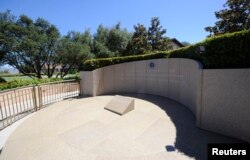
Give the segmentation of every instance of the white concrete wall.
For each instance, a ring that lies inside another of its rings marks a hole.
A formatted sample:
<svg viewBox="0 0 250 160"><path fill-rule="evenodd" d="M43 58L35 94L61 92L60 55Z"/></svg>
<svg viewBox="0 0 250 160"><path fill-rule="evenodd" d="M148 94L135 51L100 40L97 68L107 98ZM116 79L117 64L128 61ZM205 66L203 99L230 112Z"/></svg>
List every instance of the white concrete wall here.
<svg viewBox="0 0 250 160"><path fill-rule="evenodd" d="M197 62L193 60L187 59L174 59L164 59L148 60L125 63L109 66L93 71L93 75L89 75L89 72L86 72L86 76L91 76L93 77L86 81L86 77L80 77L87 82L85 83L83 88L87 91L83 93L89 95L90 93L94 96L103 94L126 93L143 93L147 94L158 95L170 98L181 103L185 105L196 115L196 108L200 106L200 100L197 100L197 96L198 88L201 84L201 65ZM149 65L153 62L155 66L152 69ZM91 79L93 81L92 85L90 84ZM93 92L90 92L90 88L92 88ZM80 74L83 76L85 74Z"/></svg>
<svg viewBox="0 0 250 160"><path fill-rule="evenodd" d="M169 64L168 66L169 62L170 61L166 61L165 59L162 59L158 60L158 77L157 81L158 85L158 94L156 94L164 97L169 97Z"/></svg>
<svg viewBox="0 0 250 160"><path fill-rule="evenodd" d="M202 98L202 103L201 122L200 127L204 129L217 132L222 134L241 139L245 140L250 142L250 69L215 69L211 70L203 70L203 75Z"/></svg>
<svg viewBox="0 0 250 160"><path fill-rule="evenodd" d="M136 62L132 62L128 63L125 63L121 65L125 65L125 71L124 69L125 75L124 73L125 77L124 76L125 81L124 92L127 93L133 93L135 92L136 84Z"/></svg>
<svg viewBox="0 0 250 160"><path fill-rule="evenodd" d="M181 77L180 72L180 59L171 59L169 62L169 80L168 87L169 93L168 97L176 101L179 101L180 99L180 75Z"/></svg>
<svg viewBox="0 0 250 160"><path fill-rule="evenodd" d="M147 90L146 85L147 81L146 80L147 76L147 72L146 61L137 61L139 62L135 62L135 73L136 77L135 80L136 88L134 88L134 91L137 93L147 93L146 90Z"/></svg>
<svg viewBox="0 0 250 160"><path fill-rule="evenodd" d="M120 93L124 92L125 88L125 81L126 83L125 76L125 65L121 64L118 64L114 69L114 92L116 93Z"/></svg>
<svg viewBox="0 0 250 160"><path fill-rule="evenodd" d="M156 60L147 60L145 65L146 69L146 93L148 94L157 95L158 93L158 68L159 70L158 62L160 61ZM155 67L154 68L150 68L150 64L151 62L155 64Z"/></svg>
<svg viewBox="0 0 250 160"><path fill-rule="evenodd" d="M97 69L93 71L93 96L99 95L103 93L104 87L104 78L103 74L104 74L103 70L105 69L101 68L99 69Z"/></svg>
<svg viewBox="0 0 250 160"><path fill-rule="evenodd" d="M93 72L91 71L86 71L84 72L80 72L80 76L81 80L80 85L81 83L81 91L82 93L80 94L90 96L94 95L93 90Z"/></svg>
<svg viewBox="0 0 250 160"><path fill-rule="evenodd" d="M114 86L115 81L114 77L115 73L115 67L113 64L112 66L104 67L103 70L103 83L104 81L103 85L104 83L103 89L103 93L101 94L111 94L115 92L115 84ZM97 93L97 95L100 95L100 93Z"/></svg>
<svg viewBox="0 0 250 160"><path fill-rule="evenodd" d="M201 84L202 78L202 73L201 64L195 62L191 63L188 59L180 59L179 64L180 65L179 70L180 75L179 80L180 80L179 87L179 97L178 102L179 102L187 106L189 106L189 108L196 116L200 115L201 101L201 88L202 82ZM197 121L197 126L199 123L199 121Z"/></svg>
<svg viewBox="0 0 250 160"><path fill-rule="evenodd" d="M250 69L218 69L202 70L201 64L194 60L178 58L179 59L172 58L170 59L164 59L148 60L125 63L110 66L99 69L92 72L81 72L83 94L95 96L103 94L126 93L141 93L157 95L170 98L181 103L191 110L196 117L196 122L198 127L240 139L250 142ZM155 64L155 68L150 68L151 61Z"/></svg>

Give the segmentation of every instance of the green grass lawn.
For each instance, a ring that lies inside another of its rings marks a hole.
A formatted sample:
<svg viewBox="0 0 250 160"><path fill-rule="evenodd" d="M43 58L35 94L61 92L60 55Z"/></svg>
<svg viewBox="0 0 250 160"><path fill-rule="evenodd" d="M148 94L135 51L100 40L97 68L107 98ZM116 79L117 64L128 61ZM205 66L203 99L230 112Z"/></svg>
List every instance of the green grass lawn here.
<svg viewBox="0 0 250 160"><path fill-rule="evenodd" d="M8 82L10 81L17 80L28 80L33 79L27 76L16 76L14 77L1 77L4 79Z"/></svg>
<svg viewBox="0 0 250 160"><path fill-rule="evenodd" d="M7 81L7 82L15 80L30 80L33 79L28 76L18 76L20 75L14 76L3 76L3 78L0 74L0 78L1 77ZM70 77L78 75L79 74L69 74L65 76L65 78L68 77ZM57 76L55 75L54 74L52 78L55 78ZM47 78L47 76L42 76L43 78Z"/></svg>
<svg viewBox="0 0 250 160"><path fill-rule="evenodd" d="M51 78L46 77L48 76L42 76L42 79L32 78L28 76L20 75L21 74L16 75L12 74L13 75L8 74L10 75L0 75L0 90L4 90L9 89L26 86L31 85L35 85L43 83L47 83L59 81L66 80L79 80L79 74L70 74L64 77L64 79L56 78L56 75L55 75ZM6 82L3 81L5 80Z"/></svg>

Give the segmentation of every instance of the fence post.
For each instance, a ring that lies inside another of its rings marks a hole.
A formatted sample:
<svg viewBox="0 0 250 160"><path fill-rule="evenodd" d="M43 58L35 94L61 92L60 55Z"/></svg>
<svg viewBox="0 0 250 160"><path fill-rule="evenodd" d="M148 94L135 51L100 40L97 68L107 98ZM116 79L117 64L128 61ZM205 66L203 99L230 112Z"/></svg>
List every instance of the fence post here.
<svg viewBox="0 0 250 160"><path fill-rule="evenodd" d="M3 129L5 125L5 122L2 108L1 103L0 104L0 108L2 120L1 118L0 121L2 121L3 125ZM0 129L2 129L1 127Z"/></svg>
<svg viewBox="0 0 250 160"><path fill-rule="evenodd" d="M33 86L32 93L33 100L34 104L35 111L39 110L38 109L37 99L36 88L38 86Z"/></svg>
<svg viewBox="0 0 250 160"><path fill-rule="evenodd" d="M40 110L43 104L42 103L42 91L41 86L38 85L38 94L39 104L39 108Z"/></svg>
<svg viewBox="0 0 250 160"><path fill-rule="evenodd" d="M81 84L81 80L78 81L79 94L78 96L82 96L82 89Z"/></svg>

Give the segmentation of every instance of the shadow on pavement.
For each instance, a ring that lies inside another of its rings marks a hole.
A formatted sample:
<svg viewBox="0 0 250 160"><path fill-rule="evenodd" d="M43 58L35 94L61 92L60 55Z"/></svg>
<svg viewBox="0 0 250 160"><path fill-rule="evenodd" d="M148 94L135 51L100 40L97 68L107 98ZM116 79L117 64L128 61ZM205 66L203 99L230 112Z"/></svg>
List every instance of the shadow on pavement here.
<svg viewBox="0 0 250 160"><path fill-rule="evenodd" d="M207 143L242 143L243 141L225 136L212 132L197 128L196 123L195 117L189 109L183 105L179 103L164 97L158 96L149 95L141 94L123 94L124 96L128 96L137 98L145 100L155 104L165 111L168 116L170 117L176 128L176 140L174 146L166 144L166 152L172 152L176 149L181 152L190 157L197 159L207 159Z"/></svg>

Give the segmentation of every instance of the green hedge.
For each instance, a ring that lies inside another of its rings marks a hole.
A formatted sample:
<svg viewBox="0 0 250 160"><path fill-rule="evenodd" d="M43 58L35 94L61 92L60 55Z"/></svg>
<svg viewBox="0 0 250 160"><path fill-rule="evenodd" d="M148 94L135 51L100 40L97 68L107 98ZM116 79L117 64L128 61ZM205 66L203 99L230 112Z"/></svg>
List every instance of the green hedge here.
<svg viewBox="0 0 250 160"><path fill-rule="evenodd" d="M85 71L89 71L106 66L121 63L142 60L162 58L187 58L197 60L202 63L204 68L210 69L221 68L250 68L250 33L249 29L244 31L229 33L225 34L208 38L202 42L189 46L179 49L167 52L163 52L159 53L142 55L121 57L106 58L100 59L93 59L85 61L83 67ZM205 47L205 52L200 53L199 49L200 45Z"/></svg>
<svg viewBox="0 0 250 160"><path fill-rule="evenodd" d="M111 65L122 63L136 61L141 60L156 59L163 58L167 58L167 52L162 52L160 53L156 53L140 55L132 56L119 57L107 58L94 59L86 60L84 63L83 67L84 71L91 71L95 69Z"/></svg>
<svg viewBox="0 0 250 160"><path fill-rule="evenodd" d="M169 57L170 58L187 58L194 59L200 61L203 65L203 67L208 69L239 68L250 68L250 32L249 30L247 31L243 31L225 34L208 38L204 41L191 46L170 52ZM205 48L205 52L203 53L199 53L198 47L200 46L204 46Z"/></svg>

